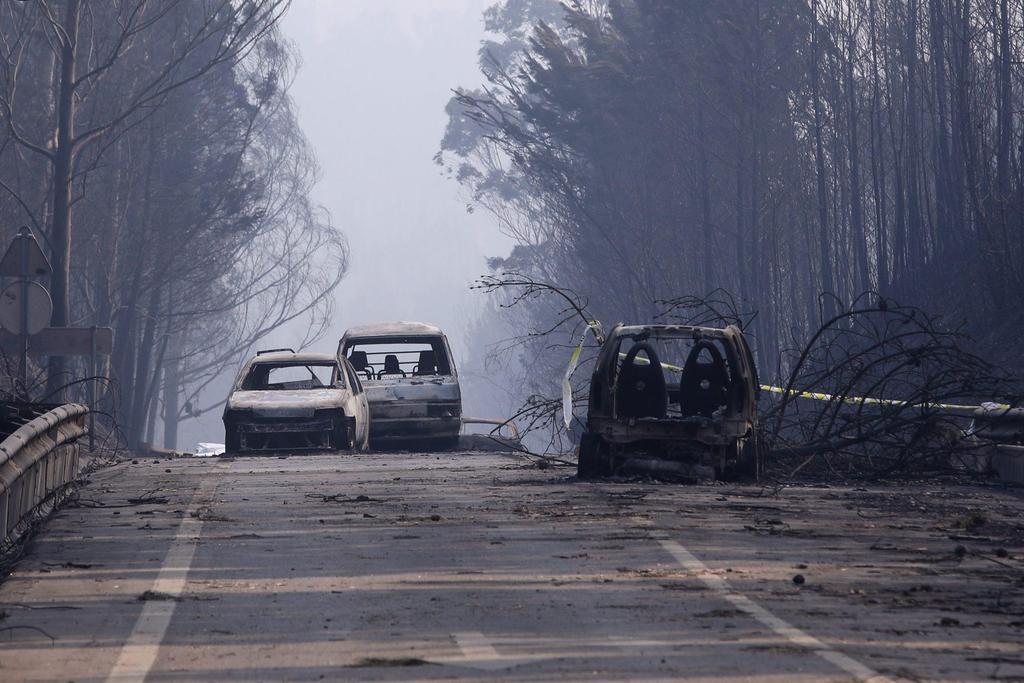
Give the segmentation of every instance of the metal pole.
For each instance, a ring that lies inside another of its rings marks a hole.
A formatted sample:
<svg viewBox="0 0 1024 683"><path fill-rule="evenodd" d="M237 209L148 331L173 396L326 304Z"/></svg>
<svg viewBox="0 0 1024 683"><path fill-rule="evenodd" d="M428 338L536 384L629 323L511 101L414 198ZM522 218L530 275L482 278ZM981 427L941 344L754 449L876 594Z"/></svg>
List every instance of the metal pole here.
<svg viewBox="0 0 1024 683"><path fill-rule="evenodd" d="M89 389L88 442L90 452L94 452L95 440L95 411L98 392L97 381L97 343L96 339L97 329L94 324L90 330L90 378L88 384Z"/></svg>
<svg viewBox="0 0 1024 683"><path fill-rule="evenodd" d="M28 346L29 342L28 325L29 267L29 240L31 236L31 231L26 225L19 230L20 267L20 285L20 326L21 356L20 377L22 386L26 396L26 400L31 400L28 390L27 381Z"/></svg>

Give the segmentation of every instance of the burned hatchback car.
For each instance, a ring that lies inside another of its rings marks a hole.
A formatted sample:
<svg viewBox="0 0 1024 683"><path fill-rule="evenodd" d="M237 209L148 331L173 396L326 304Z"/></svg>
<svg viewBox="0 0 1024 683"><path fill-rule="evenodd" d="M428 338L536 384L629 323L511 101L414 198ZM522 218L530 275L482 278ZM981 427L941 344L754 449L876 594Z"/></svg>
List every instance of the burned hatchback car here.
<svg viewBox="0 0 1024 683"><path fill-rule="evenodd" d="M453 448L458 445L462 416L461 391L447 338L437 326L415 322L397 322L350 328L339 342L338 357L348 361L361 376L369 403L371 422L370 443L375 448L390 445L401 447Z"/></svg>
<svg viewBox="0 0 1024 683"><path fill-rule="evenodd" d="M287 348L260 352L243 366L234 384L224 412L226 454L307 450L344 449L365 450L368 443L368 413L367 400L358 377L347 362L329 354L313 353L296 353Z"/></svg>
<svg viewBox="0 0 1024 683"><path fill-rule="evenodd" d="M668 325L618 326L613 329L600 350L592 378L586 429L579 447L578 476L584 479L623 474L645 474L693 481L715 477L728 478L756 472L756 447L758 379L749 347L739 327L714 328Z"/></svg>

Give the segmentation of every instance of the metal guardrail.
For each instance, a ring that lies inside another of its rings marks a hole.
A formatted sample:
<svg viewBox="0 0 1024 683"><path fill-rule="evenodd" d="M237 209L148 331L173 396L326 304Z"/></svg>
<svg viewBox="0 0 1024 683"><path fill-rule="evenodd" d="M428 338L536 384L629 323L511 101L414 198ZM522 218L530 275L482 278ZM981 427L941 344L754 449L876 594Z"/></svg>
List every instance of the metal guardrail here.
<svg viewBox="0 0 1024 683"><path fill-rule="evenodd" d="M67 404L55 408L20 426L0 443L0 545L5 544L40 504L51 500L54 495L60 495L77 476L79 469L79 448L75 441L87 433L86 421L89 410L87 406L78 404Z"/></svg>

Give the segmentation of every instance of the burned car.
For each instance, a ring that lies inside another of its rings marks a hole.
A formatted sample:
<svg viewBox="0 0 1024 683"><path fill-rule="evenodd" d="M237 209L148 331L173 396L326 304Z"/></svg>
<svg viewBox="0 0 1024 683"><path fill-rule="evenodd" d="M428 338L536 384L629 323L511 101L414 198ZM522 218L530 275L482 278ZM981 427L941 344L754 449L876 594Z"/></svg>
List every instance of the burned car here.
<svg viewBox="0 0 1024 683"><path fill-rule="evenodd" d="M338 358L351 363L365 386L371 415L370 442L373 447L395 446L440 449L457 447L462 415L461 392L455 367L447 339L437 326L414 322L397 322L350 328L343 336L338 346Z"/></svg>
<svg viewBox="0 0 1024 683"><path fill-rule="evenodd" d="M668 325L618 326L613 329L599 352L591 382L587 424L579 446L578 475L584 479L623 474L645 474L692 481L717 477L726 478L755 473L758 381L752 355L741 330L735 326L719 328Z"/></svg>
<svg viewBox="0 0 1024 683"><path fill-rule="evenodd" d="M358 377L347 361L329 354L315 353L297 353L289 349L261 351L243 366L233 386L224 411L225 449L227 454L309 450L342 449L365 450L368 444L369 416L366 395Z"/></svg>

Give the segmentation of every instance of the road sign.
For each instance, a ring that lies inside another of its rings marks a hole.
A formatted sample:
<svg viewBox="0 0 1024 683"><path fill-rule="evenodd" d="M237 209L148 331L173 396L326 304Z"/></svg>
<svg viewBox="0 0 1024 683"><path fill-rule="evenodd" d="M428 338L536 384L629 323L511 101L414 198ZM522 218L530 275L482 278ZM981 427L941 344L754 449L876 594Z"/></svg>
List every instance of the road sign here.
<svg viewBox="0 0 1024 683"><path fill-rule="evenodd" d="M11 277L40 276L48 276L52 271L51 266L30 229L23 227L12 241L8 249L0 261L0 276ZM24 256L27 272L23 274L22 251L23 246L25 251Z"/></svg>
<svg viewBox="0 0 1024 683"><path fill-rule="evenodd" d="M32 335L41 331L49 324L52 313L52 302L46 289L40 284L33 282L18 282L9 286L0 293L0 327L16 335ZM22 302L25 295L27 304L23 324Z"/></svg>

